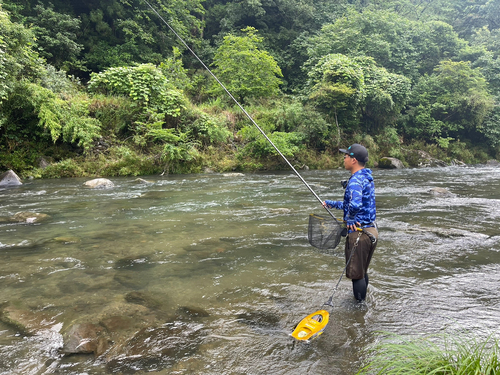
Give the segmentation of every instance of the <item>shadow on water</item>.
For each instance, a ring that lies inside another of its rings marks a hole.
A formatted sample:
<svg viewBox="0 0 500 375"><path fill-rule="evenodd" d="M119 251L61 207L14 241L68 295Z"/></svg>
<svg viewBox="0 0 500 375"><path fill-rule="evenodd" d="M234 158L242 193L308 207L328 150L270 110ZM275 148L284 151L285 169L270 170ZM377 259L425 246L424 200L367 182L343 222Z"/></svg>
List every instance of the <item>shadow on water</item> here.
<svg viewBox="0 0 500 375"><path fill-rule="evenodd" d="M363 350L373 343L375 331L415 334L470 330L495 335L499 324L500 238L497 224L500 214L500 169L475 167L452 168L375 172L380 240L370 268L370 285L366 303L357 304L352 297L351 282L344 278L336 292L328 326L320 338L308 344L294 342L289 333L302 318L321 307L331 294L343 268L342 243L333 257L317 253L306 243L308 213L322 213L322 208L295 176L287 172L238 175L207 175L148 177L152 184L138 184L133 178L116 178L114 189L94 190L82 187L84 179L36 180L19 188L0 191L0 222L0 317L0 374L109 374L113 373L204 374L354 374L363 361ZM303 174L321 198L341 199L343 192L338 181L345 179L345 171L308 171ZM32 224L13 223L11 219L18 212L47 214L47 220ZM428 193L433 186L447 189L450 194L440 196ZM83 338L88 339L80 346L72 344Z"/></svg>

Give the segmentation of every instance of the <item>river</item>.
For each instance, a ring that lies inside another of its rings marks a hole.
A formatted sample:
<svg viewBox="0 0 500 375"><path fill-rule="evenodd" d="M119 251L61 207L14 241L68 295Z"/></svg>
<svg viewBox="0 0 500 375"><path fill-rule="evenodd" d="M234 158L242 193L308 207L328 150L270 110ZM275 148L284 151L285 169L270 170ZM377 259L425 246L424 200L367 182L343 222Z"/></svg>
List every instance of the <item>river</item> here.
<svg viewBox="0 0 500 375"><path fill-rule="evenodd" d="M295 343L288 333L302 318L316 310L327 300L343 270L342 242L333 256L319 253L307 242L308 215L325 213L319 203L292 172L158 176L142 177L151 183L140 183L134 178L112 178L115 188L94 190L82 186L86 179L32 180L19 187L0 190L0 307L23 322L33 322L30 332L23 331L4 318L0 326L0 374L142 374L355 374L366 357L364 350L377 340L377 331L416 335L438 332L499 336L500 316L500 168L481 166L426 169L374 170L380 239L370 269L370 283L366 302L359 304L353 299L350 280L343 278L334 296L329 323L323 335L309 344ZM104 341L101 357L90 354L62 355L63 335L74 324L93 323ZM348 177L345 170L300 172L322 199L342 199L343 193L340 181ZM30 224L13 223L9 218L18 212L34 212L49 215L44 220ZM451 194L442 196L429 194L431 187L446 188Z"/></svg>

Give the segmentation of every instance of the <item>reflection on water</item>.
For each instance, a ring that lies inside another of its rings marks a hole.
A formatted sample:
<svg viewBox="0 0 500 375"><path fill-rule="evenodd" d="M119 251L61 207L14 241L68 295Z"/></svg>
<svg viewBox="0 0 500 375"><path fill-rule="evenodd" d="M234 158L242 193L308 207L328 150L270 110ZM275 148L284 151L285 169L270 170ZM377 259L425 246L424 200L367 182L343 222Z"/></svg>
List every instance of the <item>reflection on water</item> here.
<svg viewBox="0 0 500 375"><path fill-rule="evenodd" d="M358 305L352 297L350 281L344 278L335 296L330 322L320 339L308 345L295 344L288 335L300 319L321 307L328 298L343 268L342 255L328 256L316 253L306 240L308 213L323 213L320 205L295 176L287 172L225 176L216 174L146 178L154 183L142 184L132 178L114 178L115 189L93 190L83 187L84 179L36 180L22 186L0 191L0 302L4 317L0 327L0 374L27 373L89 374L128 373L223 374L244 373L305 374L351 374L359 368L361 350L374 341L373 333L382 330L398 333L421 333L467 330L495 335L500 321L500 247L497 222L500 215L500 169L481 167L390 171L375 170L380 241L372 262L368 300ZM91 354L63 356L63 336L71 327L95 327L98 358ZM341 199L343 193L339 181L346 178L346 171L308 171L302 174L321 198ZM14 223L11 218L18 212L38 212L49 216L36 224ZM427 193L432 186L449 189L450 196L434 196Z"/></svg>

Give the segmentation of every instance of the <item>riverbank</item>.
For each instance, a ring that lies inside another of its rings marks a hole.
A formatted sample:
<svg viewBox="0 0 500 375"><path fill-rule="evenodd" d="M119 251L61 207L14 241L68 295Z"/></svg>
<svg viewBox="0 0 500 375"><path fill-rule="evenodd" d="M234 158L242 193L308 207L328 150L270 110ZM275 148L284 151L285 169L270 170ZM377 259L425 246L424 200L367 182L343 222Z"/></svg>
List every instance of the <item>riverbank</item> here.
<svg viewBox="0 0 500 375"><path fill-rule="evenodd" d="M286 170L290 169L284 160L275 152L260 158L245 151L245 145L233 142L229 145L217 147L210 146L199 149L193 148L190 154L176 160L170 160L163 158L163 148L151 148L143 150L131 144L101 140L86 154L61 149L50 152L47 156L39 157L34 166L26 165L26 169L14 170L22 178L104 177L204 173L210 173L272 171ZM396 165L383 165L380 160L387 158L400 160L401 167L443 167L449 165L484 164L491 161L487 154L479 152L474 153L462 148L460 153L450 150L443 150L435 146L418 143L399 148L397 151L388 152L375 143L369 136L365 136L360 141L358 137L350 141L367 144L370 154L370 159L367 166L371 168L378 167L396 168ZM322 170L343 168L342 156L338 151L329 149L321 152L314 150L302 149L286 159L298 170Z"/></svg>

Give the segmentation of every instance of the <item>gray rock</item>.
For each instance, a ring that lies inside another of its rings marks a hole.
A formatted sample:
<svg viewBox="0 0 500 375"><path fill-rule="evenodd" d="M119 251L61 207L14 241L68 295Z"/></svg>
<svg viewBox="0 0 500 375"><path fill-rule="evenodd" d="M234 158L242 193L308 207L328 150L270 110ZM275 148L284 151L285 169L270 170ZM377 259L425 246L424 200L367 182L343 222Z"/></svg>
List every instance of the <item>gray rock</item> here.
<svg viewBox="0 0 500 375"><path fill-rule="evenodd" d="M467 164L459 160L455 159L453 159L451 163L451 165L456 166L460 166L464 167L468 165Z"/></svg>
<svg viewBox="0 0 500 375"><path fill-rule="evenodd" d="M422 168L429 167L445 167L449 165L441 160L434 158L428 153L424 151L420 150L406 150L406 160L410 166Z"/></svg>
<svg viewBox="0 0 500 375"><path fill-rule="evenodd" d="M242 177L246 176L242 173L223 173L225 174L221 174L225 177Z"/></svg>
<svg viewBox="0 0 500 375"><path fill-rule="evenodd" d="M9 170L1 175L0 176L0 186L17 186L22 185L21 179L18 177L16 173L11 170Z"/></svg>
<svg viewBox="0 0 500 375"><path fill-rule="evenodd" d="M141 184L144 184L149 185L154 183L153 181L149 181L141 178L137 178L134 182Z"/></svg>
<svg viewBox="0 0 500 375"><path fill-rule="evenodd" d="M498 160L491 159L493 160L488 160L486 163L486 165L490 166L494 166L496 167L500 166L500 162L496 161Z"/></svg>
<svg viewBox="0 0 500 375"><path fill-rule="evenodd" d="M114 187L114 183L108 179L102 178L99 178L91 180L85 182L84 185L91 188L110 188Z"/></svg>
<svg viewBox="0 0 500 375"><path fill-rule="evenodd" d="M380 159L378 164L379 168L392 169L403 169L404 167L402 161L396 158L388 157L384 157Z"/></svg>
<svg viewBox="0 0 500 375"><path fill-rule="evenodd" d="M41 157L40 157L37 162L39 168L43 169L47 168L50 164L45 158Z"/></svg>
<svg viewBox="0 0 500 375"><path fill-rule="evenodd" d="M429 190L429 194L436 196L445 197L454 196L456 195L452 193L448 190L446 188L434 187Z"/></svg>
<svg viewBox="0 0 500 375"><path fill-rule="evenodd" d="M151 371L157 371L171 366L181 360L185 360L196 353L201 342L203 333L201 325L178 322L171 324L165 325L161 327L150 327L141 329L132 337L124 342L117 342L109 351L106 355L107 369L112 373L135 373L138 367L146 372Z"/></svg>
<svg viewBox="0 0 500 375"><path fill-rule="evenodd" d="M71 326L67 332L63 334L63 340L64 344L62 350L63 354L88 354L93 353L97 356L99 356L107 350L109 346L108 340L105 335L104 327L90 323L81 323Z"/></svg>
<svg viewBox="0 0 500 375"><path fill-rule="evenodd" d="M57 324L57 318L48 312L32 311L25 307L19 306L15 306L9 303L5 303L0 309L0 321L16 330L21 334L30 336L36 334L39 330L48 329Z"/></svg>
<svg viewBox="0 0 500 375"><path fill-rule="evenodd" d="M46 214L31 212L18 212L10 219L14 222L30 224L38 223L42 221L47 220L50 216Z"/></svg>

